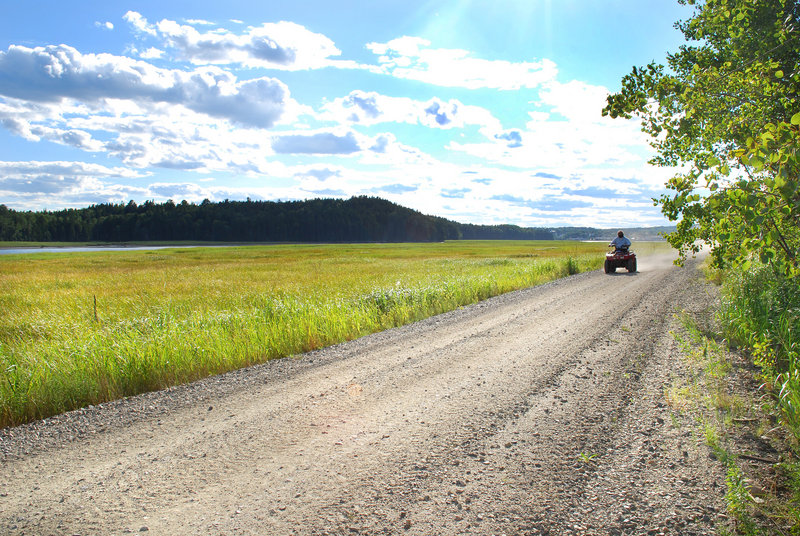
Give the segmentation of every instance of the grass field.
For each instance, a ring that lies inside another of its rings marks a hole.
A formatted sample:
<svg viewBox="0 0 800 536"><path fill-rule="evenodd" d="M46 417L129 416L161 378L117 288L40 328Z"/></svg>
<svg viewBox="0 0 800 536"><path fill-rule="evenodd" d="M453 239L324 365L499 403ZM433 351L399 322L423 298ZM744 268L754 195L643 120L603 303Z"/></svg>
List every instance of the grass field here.
<svg viewBox="0 0 800 536"><path fill-rule="evenodd" d="M80 407L185 382L275 358L304 352L424 318L496 295L601 266L604 243L461 241L433 244L289 245L177 249L126 252L48 253L0 256L0 381L0 426L18 424Z"/></svg>

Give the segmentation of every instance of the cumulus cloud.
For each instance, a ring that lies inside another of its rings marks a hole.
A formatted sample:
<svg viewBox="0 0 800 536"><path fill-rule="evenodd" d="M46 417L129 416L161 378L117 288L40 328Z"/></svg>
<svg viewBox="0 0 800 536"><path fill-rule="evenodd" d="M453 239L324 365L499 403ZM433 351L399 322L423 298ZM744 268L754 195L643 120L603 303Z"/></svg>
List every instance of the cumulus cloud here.
<svg viewBox="0 0 800 536"><path fill-rule="evenodd" d="M162 202L168 199L199 202L206 198L216 202L225 199L263 199L272 198L271 189L254 187L238 188L226 186L202 185L203 181L193 182L145 182L149 174L135 172L123 167L110 167L80 162L0 162L0 195L5 203L18 209L40 210L44 208L84 207L96 203L123 203L132 199L140 202L150 199ZM121 179L136 179L137 185L131 186L116 183ZM283 198L295 198L300 196L286 194Z"/></svg>
<svg viewBox="0 0 800 536"><path fill-rule="evenodd" d="M555 79L557 72L555 63L546 59L536 62L512 62L501 60L489 60L471 57L469 51L457 49L441 49L431 48L431 42L422 38L405 36L385 43L369 43L366 47L378 56L378 65L373 67L372 71L401 78L414 80L445 87L462 87L470 89L489 88L505 90L516 90L522 88L535 88L544 83Z"/></svg>
<svg viewBox="0 0 800 536"><path fill-rule="evenodd" d="M158 59L164 57L164 51L155 47L151 47L143 51L138 52L138 56L143 59Z"/></svg>
<svg viewBox="0 0 800 536"><path fill-rule="evenodd" d="M48 194L56 194L75 189L86 185L87 179L82 177L46 175L40 175L36 176L16 177L13 176L0 179L0 190L29 194L31 193Z"/></svg>
<svg viewBox="0 0 800 536"><path fill-rule="evenodd" d="M5 161L0 161L0 176L18 176L45 175L96 177L119 177L130 178L143 177L141 173L122 167L111 168L101 165L82 162L52 161L29 161L25 162Z"/></svg>
<svg viewBox="0 0 800 536"><path fill-rule="evenodd" d="M153 183L148 186L148 191L156 197L178 200L193 200L203 198L207 195L207 190L194 183Z"/></svg>
<svg viewBox="0 0 800 536"><path fill-rule="evenodd" d="M471 189L467 188L459 188L457 189L443 189L441 192L441 196L445 198L459 199L463 199L466 195L472 191Z"/></svg>
<svg viewBox="0 0 800 536"><path fill-rule="evenodd" d="M414 100L406 97L392 97L373 92L356 90L344 97L335 99L322 107L320 119L344 123L352 123L367 126L390 122L423 125L427 127L443 129L462 128L468 125L474 125L492 132L501 130L501 124L487 109L472 105L466 105L454 98L446 101L436 98L425 101Z"/></svg>
<svg viewBox="0 0 800 536"><path fill-rule="evenodd" d="M99 165L80 162L63 162L59 161L47 162L38 161L20 162L0 161L0 190L4 197L18 200L75 196L92 192L111 192L115 188L104 183L105 179L134 178L142 176L126 168L111 168Z"/></svg>
<svg viewBox="0 0 800 536"><path fill-rule="evenodd" d="M68 145L85 151L103 152L129 166L137 168L160 167L176 170L190 170L198 172L229 171L239 176L272 175L279 163L270 161L271 150L269 137L260 130L240 127L184 108L163 103L140 106L132 101L108 100L102 106L102 113L96 113L95 108L67 103L36 103L0 98L0 125L15 134L33 142L46 141Z"/></svg>
<svg viewBox="0 0 800 536"><path fill-rule="evenodd" d="M85 131L77 129L62 129L36 125L30 127L29 134L38 139L43 139L64 145L69 146L86 151L97 152L103 150L103 143L99 140L95 139L91 134Z"/></svg>
<svg viewBox="0 0 800 536"><path fill-rule="evenodd" d="M418 191L419 187L415 185L399 184L390 184L382 186L371 189L373 193L405 194Z"/></svg>
<svg viewBox="0 0 800 536"><path fill-rule="evenodd" d="M348 120L355 122L362 122L365 120L378 119L383 113L381 107L378 103L378 99L382 97L376 93L369 93L357 90L352 92L349 96L343 99L339 99L335 106L349 110L352 113L348 116Z"/></svg>
<svg viewBox="0 0 800 536"><path fill-rule="evenodd" d="M556 113L573 122L585 123L590 122L597 122L601 117L601 111L606 103L606 98L609 93L608 89L602 86L591 85L576 79L565 83L553 82L546 84L539 93L540 102L542 106L549 106L551 113Z"/></svg>
<svg viewBox="0 0 800 536"><path fill-rule="evenodd" d="M394 140L393 136L386 135L382 135L377 137L375 143L370 148L371 151L377 153L386 153L387 149Z"/></svg>
<svg viewBox="0 0 800 536"><path fill-rule="evenodd" d="M184 106L191 110L246 126L268 128L278 121L290 100L288 88L280 81L270 78L258 78L239 82L232 74L213 67L207 67L189 72L157 68L145 62L108 54L82 54L75 49L65 45L31 48L11 45L7 52L0 52L0 95L28 101L55 102L64 99L73 99L85 103L98 104L107 99L128 99L142 104L159 103Z"/></svg>
<svg viewBox="0 0 800 536"><path fill-rule="evenodd" d="M339 189L326 189L312 189L306 190L312 193L316 196L327 197L348 197L349 195L346 191Z"/></svg>
<svg viewBox="0 0 800 536"><path fill-rule="evenodd" d="M109 30L109 31L114 29L114 27L113 23L109 22L103 22L97 21L94 23L96 28L100 28L105 30Z"/></svg>
<svg viewBox="0 0 800 536"><path fill-rule="evenodd" d="M123 17L132 27L136 32L153 36L157 35L155 27L151 26L145 18L139 13L132 11L128 11Z"/></svg>
<svg viewBox="0 0 800 536"><path fill-rule="evenodd" d="M283 154L351 154L362 150L353 132L348 132L343 135L330 132L320 132L306 135L302 134L286 135L276 137L271 146L276 153Z"/></svg>
<svg viewBox="0 0 800 536"><path fill-rule="evenodd" d="M433 122L439 126L446 127L452 124L458 113L459 106L457 102L452 101L446 104L436 99L424 109L426 122Z"/></svg>
<svg viewBox="0 0 800 536"><path fill-rule="evenodd" d="M593 207L594 203L584 200L559 193L557 194L541 195L534 198L528 198L509 194L493 195L489 199L493 201L499 201L512 206L528 209L536 213L571 213L577 209L584 209Z"/></svg>
<svg viewBox="0 0 800 536"><path fill-rule="evenodd" d="M322 182L335 177L340 177L342 174L341 170L337 169L331 169L326 167L324 168L311 168L303 170L297 172L296 176L301 177L309 177Z"/></svg>
<svg viewBox="0 0 800 536"><path fill-rule="evenodd" d="M191 25L200 26L209 26L213 25L213 22L203 19L186 19L186 22Z"/></svg>
<svg viewBox="0 0 800 536"><path fill-rule="evenodd" d="M538 169L545 173L551 173L556 170L563 174L590 167L617 167L643 163L651 152L647 137L641 132L638 121L616 121L599 114L609 90L600 86L594 86L576 81L561 83L553 81L546 83L540 91L541 99L534 103L536 110L529 112L531 119L524 128L499 131L485 141L469 142L451 141L448 148L494 164L525 169ZM524 146L525 151L515 150Z"/></svg>
<svg viewBox="0 0 800 536"><path fill-rule="evenodd" d="M188 21L189 25L166 19L151 25L140 13L129 11L124 17L138 33L161 39L165 46L176 51L179 58L197 64L240 64L245 66L293 70L319 68L331 64L331 57L341 54L332 41L324 35L312 32L304 27L295 23L283 21L275 23L266 23L258 27L249 28L246 33L236 34L224 29L199 32L194 26L209 25L206 21Z"/></svg>
<svg viewBox="0 0 800 536"><path fill-rule="evenodd" d="M324 130L310 132L295 132L275 135L272 139L272 150L277 154L291 154L332 155L346 156L359 153L362 157L362 163L368 163L363 157L370 155L376 156L379 162L385 164L390 161L392 156L404 152L414 152L415 149L398 144L394 136L390 133L379 134L373 137L367 136L351 130L347 131L338 130L334 131Z"/></svg>
<svg viewBox="0 0 800 536"><path fill-rule="evenodd" d="M582 196L605 199L621 196L614 189L595 186L590 187L576 188L566 188L564 191L569 194L573 195ZM622 197L631 197L631 194L623 194Z"/></svg>
<svg viewBox="0 0 800 536"><path fill-rule="evenodd" d="M504 140L508 142L506 147L514 148L522 146L522 135L519 130L512 130L494 135L497 140Z"/></svg>

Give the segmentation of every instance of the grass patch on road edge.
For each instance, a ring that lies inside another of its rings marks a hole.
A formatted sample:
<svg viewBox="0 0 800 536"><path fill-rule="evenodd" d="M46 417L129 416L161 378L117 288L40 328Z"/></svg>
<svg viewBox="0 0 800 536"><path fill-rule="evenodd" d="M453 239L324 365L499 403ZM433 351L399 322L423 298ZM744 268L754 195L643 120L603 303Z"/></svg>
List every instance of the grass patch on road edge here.
<svg viewBox="0 0 800 536"><path fill-rule="evenodd" d="M688 367L688 376L674 381L665 394L673 410L695 419L699 441L706 444L714 457L726 468L725 496L732 525L720 531L724 535L800 535L798 501L800 497L800 466L789 435L778 423L778 409L773 394L767 391L763 383L759 385L758 370L747 356L730 349L716 326L711 313L691 314L684 311L678 317L681 328L672 332L681 349Z"/></svg>

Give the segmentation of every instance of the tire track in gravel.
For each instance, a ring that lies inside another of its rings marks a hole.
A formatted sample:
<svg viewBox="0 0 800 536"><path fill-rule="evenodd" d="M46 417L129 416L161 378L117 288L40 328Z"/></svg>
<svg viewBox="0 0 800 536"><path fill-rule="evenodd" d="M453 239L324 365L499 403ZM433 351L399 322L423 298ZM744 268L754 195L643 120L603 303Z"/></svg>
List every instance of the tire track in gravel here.
<svg viewBox="0 0 800 536"><path fill-rule="evenodd" d="M154 534L712 534L723 491L713 488L720 472L683 431L671 426L662 393L679 361L668 330L675 308L705 300L693 268L675 269L666 258L640 259L640 273L608 276L596 271L499 297L437 317L293 359L280 360L262 366L0 432L0 532L12 534L121 534L146 528Z"/></svg>

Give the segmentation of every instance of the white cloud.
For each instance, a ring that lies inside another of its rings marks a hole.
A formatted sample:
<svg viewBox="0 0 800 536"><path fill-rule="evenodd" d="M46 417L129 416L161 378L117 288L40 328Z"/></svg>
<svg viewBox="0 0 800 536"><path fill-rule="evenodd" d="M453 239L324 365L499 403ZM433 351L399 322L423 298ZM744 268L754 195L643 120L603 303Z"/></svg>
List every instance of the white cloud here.
<svg viewBox="0 0 800 536"><path fill-rule="evenodd" d="M32 125L29 130L29 135L37 139L43 139L63 145L70 146L86 151L93 152L97 152L103 150L103 143L96 139L94 139L90 133L79 129L62 129L36 125Z"/></svg>
<svg viewBox="0 0 800 536"><path fill-rule="evenodd" d="M175 21L164 19L152 25L140 14L131 11L124 16L137 32L161 38L165 46L176 51L179 58L199 65L216 64L240 64L244 66L292 70L312 69L334 64L330 58L341 54L332 41L324 35L312 32L299 24L283 21L249 28L246 33L236 34L224 29L200 32L193 26L208 25L207 21L187 21L190 25L180 24ZM345 61L344 66L355 67L355 63Z"/></svg>
<svg viewBox="0 0 800 536"><path fill-rule="evenodd" d="M512 129L494 133L486 142L462 142L453 140L447 147L451 150L469 155L478 160L520 169L557 170L561 176L596 167L605 168L617 168L644 162L651 151L647 138L641 131L638 121L613 120L600 114L609 90L601 86L594 86L578 81L563 83L551 81L543 85L540 91L540 99L533 103L537 109L529 112L530 120L523 129Z"/></svg>
<svg viewBox="0 0 800 536"><path fill-rule="evenodd" d="M272 144L273 151L280 154L314 154L345 155L355 153L362 150L356 135L352 132L347 132L343 134L339 134L332 132L319 132L308 134L291 134L276 136Z"/></svg>
<svg viewBox="0 0 800 536"><path fill-rule="evenodd" d="M164 57L164 51L153 47L151 47L143 51L138 54L142 59L158 59Z"/></svg>
<svg viewBox="0 0 800 536"><path fill-rule="evenodd" d="M223 119L246 126L269 128L279 120L290 100L288 88L280 81L267 77L238 81L232 74L214 67L206 67L189 72L157 68L145 62L108 54L82 54L73 48L65 45L31 48L12 45L7 52L0 52L0 95L28 101L55 102L64 99L73 99L80 102L101 104L104 99L130 99L141 105L160 103L183 106L196 112Z"/></svg>
<svg viewBox="0 0 800 536"><path fill-rule="evenodd" d="M199 185L190 182L188 183L153 183L147 186L147 190L151 193L154 198L161 198L165 199L194 201L201 200L209 196L210 189L200 187Z"/></svg>
<svg viewBox="0 0 800 536"><path fill-rule="evenodd" d="M142 174L124 167L111 168L97 164L82 162L52 161L30 161L24 162L0 161L0 176L6 176L27 177L43 175L59 176L102 177L135 178L144 176Z"/></svg>
<svg viewBox="0 0 800 536"><path fill-rule="evenodd" d="M157 31L152 27L142 15L133 11L128 11L123 17L134 29L136 31L140 33L155 36Z"/></svg>
<svg viewBox="0 0 800 536"><path fill-rule="evenodd" d="M109 30L109 31L114 29L114 27L113 23L109 22L102 22L96 21L95 23L95 27L100 28L105 30Z"/></svg>
<svg viewBox="0 0 800 536"><path fill-rule="evenodd" d="M274 135L271 146L273 151L277 154L292 155L306 155L359 156L362 163L385 165L393 165L399 163L395 158L398 154L411 155L420 155L419 151L399 144L392 133L384 133L373 136L368 136L351 130L337 129L331 130L323 129L314 131L288 132ZM401 161L408 161L404 157Z"/></svg>
<svg viewBox="0 0 800 536"><path fill-rule="evenodd" d="M122 197L124 189L108 182L113 179L142 177L142 175L123 167L110 168L105 166L81 162L66 162L60 161L44 162L40 161L20 162L0 161L0 192L5 200L18 207L39 209L43 206L52 205L54 200L58 200L58 208L65 206L85 206L91 203L118 200Z"/></svg>
<svg viewBox="0 0 800 536"><path fill-rule="evenodd" d="M522 88L534 88L555 79L557 72L555 63L546 59L536 62L512 62L501 60L489 60L471 57L469 51L457 49L442 49L430 48L431 42L422 38L405 36L385 43L368 43L367 48L377 55L379 65L371 68L375 72L386 74L400 78L410 79L445 87L462 87L470 89L489 88L505 90L516 90Z"/></svg>
<svg viewBox="0 0 800 536"><path fill-rule="evenodd" d="M608 89L602 86L591 85L577 80L573 80L566 83L561 83L554 81L545 84L539 94L541 105L551 106L551 112L557 113L572 122L578 123L597 122L601 119L601 111L606 103L606 97L610 93Z"/></svg>
<svg viewBox="0 0 800 536"><path fill-rule="evenodd" d="M341 177L343 172L343 168L338 168L330 166L316 167L318 166L312 166L310 167L304 167L300 168L295 172L295 176L299 178L312 178L318 181L323 182L333 178Z"/></svg>
<svg viewBox="0 0 800 536"><path fill-rule="evenodd" d="M267 186L254 186L249 188L220 186L202 186L194 182L168 182L158 181L146 184L147 174L138 173L124 167L109 167L81 162L0 162L0 194L7 205L19 209L40 210L44 208L59 209L67 207L83 207L98 203L125 203L131 199L141 202L152 199L162 203L168 199L199 202L206 198L216 202L225 199L242 199L249 197L256 199L270 199L272 189ZM120 179L136 179L142 185L130 186L113 183ZM306 194L294 188L295 198L303 198ZM293 197L285 194L284 199Z"/></svg>
<svg viewBox="0 0 800 536"><path fill-rule="evenodd" d="M186 23L191 25L200 26L210 26L214 24L213 22L207 20L201 19L186 19Z"/></svg>
<svg viewBox="0 0 800 536"><path fill-rule="evenodd" d="M500 123L486 108L464 104L454 98L446 101L436 98L425 101L419 101L404 97L390 97L374 92L355 90L345 97L336 99L324 105L319 119L331 120L341 123L355 123L366 126L389 122L426 125L426 127L446 129L462 128L468 125L476 125L494 133L502 129Z"/></svg>
<svg viewBox="0 0 800 536"><path fill-rule="evenodd" d="M226 171L245 176L274 173L277 164L269 160L273 154L270 137L262 130L239 127L184 108L163 103L140 105L130 100L108 99L103 103L102 112L97 114L97 109L72 103L34 103L0 98L0 124L14 134L33 142L49 141L93 152L101 151L129 166L136 168L156 167L197 172L211 172ZM371 138L364 137L363 144L371 143Z"/></svg>

